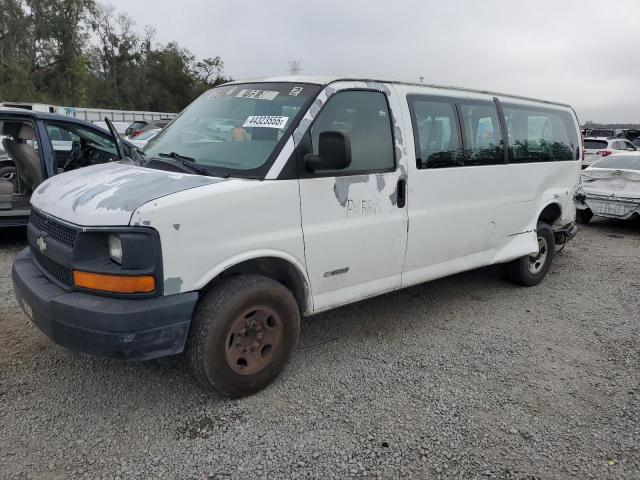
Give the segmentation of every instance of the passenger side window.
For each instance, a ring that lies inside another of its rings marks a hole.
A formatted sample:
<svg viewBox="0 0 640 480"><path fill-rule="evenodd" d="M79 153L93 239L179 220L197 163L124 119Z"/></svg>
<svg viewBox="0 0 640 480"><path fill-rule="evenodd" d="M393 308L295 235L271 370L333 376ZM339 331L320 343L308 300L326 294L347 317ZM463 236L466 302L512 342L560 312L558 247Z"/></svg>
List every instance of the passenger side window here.
<svg viewBox="0 0 640 480"><path fill-rule="evenodd" d="M530 108L522 106L502 105L508 130L509 154L509 163L523 163L573 160L579 158L579 149L578 140L573 121L569 113L557 111Z"/></svg>
<svg viewBox="0 0 640 480"><path fill-rule="evenodd" d="M461 103L459 106L465 133L465 165L491 165L504 163L504 144L502 138L502 131L497 110L495 104L469 104Z"/></svg>
<svg viewBox="0 0 640 480"><path fill-rule="evenodd" d="M343 91L335 94L330 98L325 107L316 118L311 130L311 140L314 155L318 155L318 144L320 133L327 131L341 131L349 135L351 147L351 165L340 172L370 172L391 170L395 168L394 151L390 114L386 98L383 93L370 91Z"/></svg>
<svg viewBox="0 0 640 480"><path fill-rule="evenodd" d="M416 161L418 169L435 168L442 168L460 166L464 165L459 125L455 108L452 103L415 98L410 100L412 120L416 137Z"/></svg>

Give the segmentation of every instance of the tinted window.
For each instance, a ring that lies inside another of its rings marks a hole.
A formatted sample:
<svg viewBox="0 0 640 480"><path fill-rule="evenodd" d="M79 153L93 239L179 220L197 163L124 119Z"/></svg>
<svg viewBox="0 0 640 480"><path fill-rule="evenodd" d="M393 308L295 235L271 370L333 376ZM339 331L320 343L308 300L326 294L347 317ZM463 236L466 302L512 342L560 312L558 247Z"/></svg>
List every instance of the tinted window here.
<svg viewBox="0 0 640 480"><path fill-rule="evenodd" d="M622 169L636 170L640 170L640 156L622 155L613 155L604 158L596 162L592 166L592 168Z"/></svg>
<svg viewBox="0 0 640 480"><path fill-rule="evenodd" d="M347 133L350 139L352 160L350 166L343 170L348 172L389 170L394 168L393 142L391 128L390 115L385 95L379 92L363 91L344 91L333 95L315 121L311 129L311 139L314 154L318 155L318 141L321 132L338 130Z"/></svg>
<svg viewBox="0 0 640 480"><path fill-rule="evenodd" d="M465 165L485 165L500 164L504 163L504 147L502 139L502 134L497 109L493 103L489 104L467 104L461 103L459 106L464 127L465 137Z"/></svg>
<svg viewBox="0 0 640 480"><path fill-rule="evenodd" d="M584 141L584 145L585 149L596 150L607 149L608 145L607 141L585 139Z"/></svg>
<svg viewBox="0 0 640 480"><path fill-rule="evenodd" d="M410 100L414 130L416 137L416 150L417 168L438 168L458 166L463 166L462 146L455 107L450 103L416 98Z"/></svg>
<svg viewBox="0 0 640 480"><path fill-rule="evenodd" d="M572 160L579 158L579 148L577 135L571 115L565 112L516 106L504 105L504 112L508 133L510 163L519 163ZM602 142L606 148L606 142Z"/></svg>

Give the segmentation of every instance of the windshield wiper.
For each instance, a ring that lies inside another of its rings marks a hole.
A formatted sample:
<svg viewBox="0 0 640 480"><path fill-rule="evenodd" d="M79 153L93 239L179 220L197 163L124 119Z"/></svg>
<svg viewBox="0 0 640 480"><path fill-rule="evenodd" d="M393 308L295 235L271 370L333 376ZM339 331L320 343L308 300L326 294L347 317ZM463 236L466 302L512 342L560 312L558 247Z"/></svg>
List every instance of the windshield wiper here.
<svg viewBox="0 0 640 480"><path fill-rule="evenodd" d="M176 152L172 152L168 153L160 153L158 154L160 157L177 159L182 160L184 160L195 163L195 159L194 158L179 154Z"/></svg>
<svg viewBox="0 0 640 480"><path fill-rule="evenodd" d="M158 156L165 158L170 158L174 160L188 170L199 174L209 176L211 175L207 169L196 164L196 162L194 158L179 154L175 152L168 153L159 153Z"/></svg>

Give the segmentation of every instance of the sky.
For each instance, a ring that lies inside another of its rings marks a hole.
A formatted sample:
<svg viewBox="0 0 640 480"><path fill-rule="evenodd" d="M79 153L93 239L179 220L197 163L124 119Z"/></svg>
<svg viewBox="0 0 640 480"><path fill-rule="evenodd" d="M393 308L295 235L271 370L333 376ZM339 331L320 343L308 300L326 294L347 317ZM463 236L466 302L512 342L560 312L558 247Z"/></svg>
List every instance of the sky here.
<svg viewBox="0 0 640 480"><path fill-rule="evenodd" d="M154 26L159 44L176 40L199 58L220 56L224 62L226 74L238 79L267 75L286 75L290 60L300 60L303 74L351 76L416 82L422 75L425 83L458 86L503 92L568 103L574 107L581 122L640 123L640 0L421 0L397 0L384 2L372 0L265 1L195 0L102 0L133 18L140 33L148 25Z"/></svg>

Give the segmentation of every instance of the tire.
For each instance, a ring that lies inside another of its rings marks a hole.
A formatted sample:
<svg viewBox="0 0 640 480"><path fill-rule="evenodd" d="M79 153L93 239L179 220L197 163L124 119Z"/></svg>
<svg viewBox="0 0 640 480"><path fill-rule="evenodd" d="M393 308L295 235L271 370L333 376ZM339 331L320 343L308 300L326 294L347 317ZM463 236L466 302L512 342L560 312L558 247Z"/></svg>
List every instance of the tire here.
<svg viewBox="0 0 640 480"><path fill-rule="evenodd" d="M544 278L549 270L555 254L555 238L552 230L548 224L542 222L538 222L536 230L538 239L539 251L537 255L527 255L507 264L507 274L512 282L525 286L534 286L540 283Z"/></svg>
<svg viewBox="0 0 640 480"><path fill-rule="evenodd" d="M16 182L17 171L15 166L9 165L0 165L0 179L9 181L13 184L15 189L17 181Z"/></svg>
<svg viewBox="0 0 640 480"><path fill-rule="evenodd" d="M253 275L239 275L224 280L206 293L197 306L195 312L187 341L186 356L198 381L205 386L231 397L238 397L250 395L264 388L274 380L286 364L297 342L300 325L300 314L298 304L290 291L281 284L269 278Z"/></svg>
<svg viewBox="0 0 640 480"><path fill-rule="evenodd" d="M593 212L589 209L588 208L583 210L579 209L576 210L576 222L582 224L588 224L590 220L591 220L593 216Z"/></svg>

